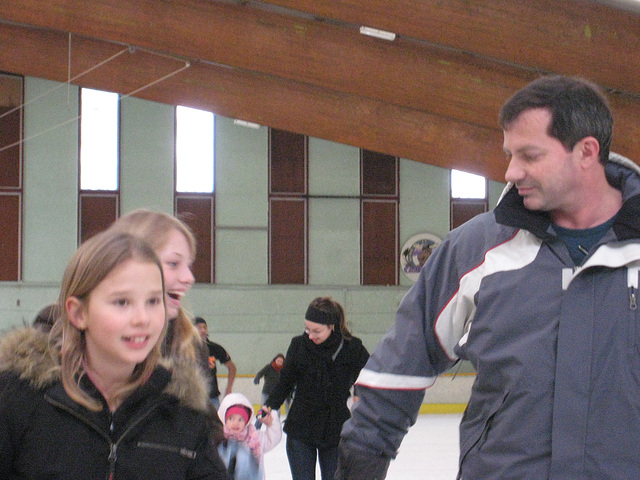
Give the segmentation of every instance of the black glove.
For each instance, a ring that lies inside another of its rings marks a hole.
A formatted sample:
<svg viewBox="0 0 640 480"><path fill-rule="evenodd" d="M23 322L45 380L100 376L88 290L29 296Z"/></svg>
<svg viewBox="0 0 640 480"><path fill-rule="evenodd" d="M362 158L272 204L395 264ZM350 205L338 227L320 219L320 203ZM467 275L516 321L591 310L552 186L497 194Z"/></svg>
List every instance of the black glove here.
<svg viewBox="0 0 640 480"><path fill-rule="evenodd" d="M339 448L338 462L336 473L334 480L384 480L390 463L390 459L379 455L369 454L353 448L341 441Z"/></svg>

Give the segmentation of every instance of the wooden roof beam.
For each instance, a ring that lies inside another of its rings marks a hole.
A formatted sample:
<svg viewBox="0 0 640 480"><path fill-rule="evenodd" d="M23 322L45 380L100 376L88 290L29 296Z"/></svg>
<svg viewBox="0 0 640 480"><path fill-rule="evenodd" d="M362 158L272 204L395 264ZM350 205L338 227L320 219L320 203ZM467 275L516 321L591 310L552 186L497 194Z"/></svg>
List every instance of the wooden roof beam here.
<svg viewBox="0 0 640 480"><path fill-rule="evenodd" d="M248 5L235 5L220 1L200 2L186 0L169 2L141 1L132 5L112 0L92 3L92 9L84 9L62 0L15 0L11 2L0 0L2 15L13 20L115 41L230 66L247 76L256 75L287 84L317 89L329 98L342 96L361 103L359 111L367 111L369 105L375 105L378 111L414 111L445 124L467 123L470 127L497 129L495 120L499 107L508 96L535 76L533 72L411 40L401 39L391 43L360 36L356 29L293 15L265 11ZM636 126L640 102L627 94L616 94L612 102L616 124L615 149L632 158L640 158L640 137ZM414 149L391 137L388 132L379 132L388 139L384 142L364 136L348 143L373 149L373 144L394 143L391 147L377 151L399 155ZM300 117L288 119L290 130L336 141L349 135L344 133L334 137L319 135L320 128L307 129L306 111L299 108ZM276 126L275 120L281 112L266 112L275 119L243 117L249 120ZM349 124L325 131L351 128ZM420 161L423 156L407 156ZM226 113L234 118L241 115Z"/></svg>
<svg viewBox="0 0 640 480"><path fill-rule="evenodd" d="M592 0L473 0L420 0L315 0L265 0L264 4L285 7L320 17L357 25L366 25L414 38L539 71L585 76L605 87L640 95L640 28L640 15Z"/></svg>
<svg viewBox="0 0 640 480"><path fill-rule="evenodd" d="M205 109L233 118L249 119L258 123L386 153L447 168L459 168L503 182L504 166L496 165L495 158L502 159L501 134L498 130L485 128L423 112L277 78L209 64L195 62L187 69L137 93L136 97L172 104L181 104ZM0 49L0 70L63 82L67 80L68 37L65 33L0 24L0 44L12 43L13 47ZM181 61L136 50L127 53L79 78L75 83L82 86L126 93L134 91L181 68ZM122 50L125 46L76 36L72 51L72 77L91 68Z"/></svg>
<svg viewBox="0 0 640 480"><path fill-rule="evenodd" d="M495 117L501 103L517 89L535 77L535 73L496 64L464 54L401 38L391 43L363 36L354 28L261 10L248 5L237 5L219 1L198 2L191 0L121 2L117 0L93 2L91 9L63 0L0 0L2 17L14 21L134 45L284 78L329 89L454 118L485 127L496 128Z"/></svg>

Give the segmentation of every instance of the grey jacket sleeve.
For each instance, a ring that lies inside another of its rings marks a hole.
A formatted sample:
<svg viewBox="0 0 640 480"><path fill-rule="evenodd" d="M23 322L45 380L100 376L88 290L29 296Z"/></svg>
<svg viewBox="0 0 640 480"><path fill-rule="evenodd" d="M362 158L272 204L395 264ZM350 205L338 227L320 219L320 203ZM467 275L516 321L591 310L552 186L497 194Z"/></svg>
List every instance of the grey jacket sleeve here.
<svg viewBox="0 0 640 480"><path fill-rule="evenodd" d="M394 323L377 345L357 381L359 399L354 405L351 418L343 425L341 439L345 449L353 449L368 454L370 458L384 457L393 460L407 431L415 422L424 398L425 390L435 382L438 375L449 369L459 360L456 348L475 309L474 292L475 284L470 287L462 284L460 279L482 262L487 246L486 238L492 238L493 219L487 216L473 221L451 233L429 258L412 288L406 294L397 310Z"/></svg>

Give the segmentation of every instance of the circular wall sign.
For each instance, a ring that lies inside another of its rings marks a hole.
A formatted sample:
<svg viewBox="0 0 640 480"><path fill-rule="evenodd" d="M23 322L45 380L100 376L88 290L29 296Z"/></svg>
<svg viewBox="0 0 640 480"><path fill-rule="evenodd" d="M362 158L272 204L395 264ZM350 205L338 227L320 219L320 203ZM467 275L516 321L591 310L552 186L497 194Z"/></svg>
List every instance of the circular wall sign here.
<svg viewBox="0 0 640 480"><path fill-rule="evenodd" d="M440 238L434 235L427 233L422 233L411 237L404 245L401 251L400 260L402 270L408 278L415 282L422 267L433 251L441 242Z"/></svg>

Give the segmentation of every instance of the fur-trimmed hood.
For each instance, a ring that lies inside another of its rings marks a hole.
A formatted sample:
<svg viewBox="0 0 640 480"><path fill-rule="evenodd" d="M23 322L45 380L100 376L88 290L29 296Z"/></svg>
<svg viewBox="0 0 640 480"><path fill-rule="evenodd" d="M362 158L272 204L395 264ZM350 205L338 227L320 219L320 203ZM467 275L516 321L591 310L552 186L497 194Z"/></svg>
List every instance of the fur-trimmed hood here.
<svg viewBox="0 0 640 480"><path fill-rule="evenodd" d="M42 389L60 381L60 374L57 362L50 352L48 334L36 328L30 327L12 329L0 338L0 373L11 372L26 380L36 389ZM158 364L171 372L171 379L163 392L179 399L180 403L192 409L206 413L211 412L208 396L208 386L206 377L201 370L194 362L169 358L163 358Z"/></svg>

